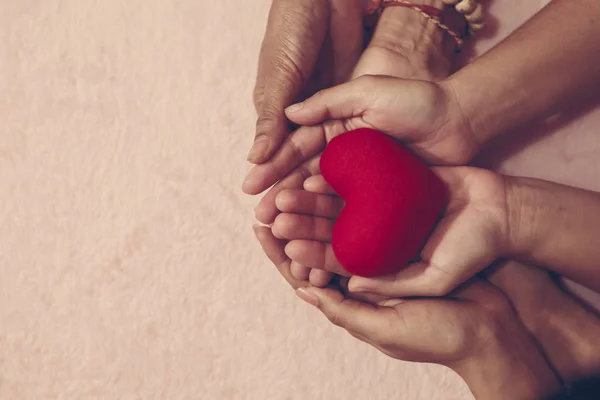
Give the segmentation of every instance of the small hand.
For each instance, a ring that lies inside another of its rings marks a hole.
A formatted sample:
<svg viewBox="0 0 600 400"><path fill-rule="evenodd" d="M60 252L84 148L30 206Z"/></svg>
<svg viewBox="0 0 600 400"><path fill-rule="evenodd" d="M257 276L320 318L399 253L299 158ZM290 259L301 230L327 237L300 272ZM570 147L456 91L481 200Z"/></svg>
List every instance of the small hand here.
<svg viewBox="0 0 600 400"><path fill-rule="evenodd" d="M441 218L420 254L420 260L402 269L394 276L375 278L351 277L348 288L352 292L372 292L394 297L419 296L441 296L448 293L503 255L508 236L506 198L504 180L502 176L486 170L468 167L436 167L435 171L448 187L449 201ZM334 220L342 206L341 199L331 195L331 190L320 176L308 178L305 184L306 191L282 191L275 201L283 212L275 220L272 227L274 234L291 242L285 247L286 254L299 264L340 274L347 275L333 253L330 241ZM309 190L320 192L310 194Z"/></svg>
<svg viewBox="0 0 600 400"><path fill-rule="evenodd" d="M468 123L463 116L452 89L446 82L437 83L414 80L407 80L384 76L363 76L356 79L329 89L323 90L301 103L296 104L286 109L286 114L291 121L298 124L310 126L328 121L343 126L344 131L360 128L372 128L383 132L406 144L427 162L438 165L445 164L464 164L474 155L478 147Z"/></svg>

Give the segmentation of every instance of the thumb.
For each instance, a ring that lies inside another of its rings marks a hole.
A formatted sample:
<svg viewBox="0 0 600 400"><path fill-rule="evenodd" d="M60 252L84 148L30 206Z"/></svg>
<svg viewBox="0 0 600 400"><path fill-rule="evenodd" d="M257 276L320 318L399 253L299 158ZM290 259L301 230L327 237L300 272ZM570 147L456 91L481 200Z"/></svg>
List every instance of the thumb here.
<svg viewBox="0 0 600 400"><path fill-rule="evenodd" d="M362 338L369 343L376 344L386 343L391 332L389 330L389 319L393 318L394 310L388 307L380 307L347 298L340 292L329 288L321 289L313 287L301 288L297 290L297 295L306 302L316 307L335 325L344 329L354 336Z"/></svg>
<svg viewBox="0 0 600 400"><path fill-rule="evenodd" d="M300 125L315 125L331 119L345 119L360 116L366 111L373 106L380 96L378 88L385 84L389 77L373 76L365 75L345 83L328 89L322 90L303 102L292 105L286 108L285 112L288 118L293 122Z"/></svg>
<svg viewBox="0 0 600 400"><path fill-rule="evenodd" d="M352 293L359 293L368 292L390 297L432 296L436 297L445 296L461 283L462 279L453 276L436 265L423 262L417 262L404 268L397 274L373 278L369 278L353 276L348 283L348 290Z"/></svg>

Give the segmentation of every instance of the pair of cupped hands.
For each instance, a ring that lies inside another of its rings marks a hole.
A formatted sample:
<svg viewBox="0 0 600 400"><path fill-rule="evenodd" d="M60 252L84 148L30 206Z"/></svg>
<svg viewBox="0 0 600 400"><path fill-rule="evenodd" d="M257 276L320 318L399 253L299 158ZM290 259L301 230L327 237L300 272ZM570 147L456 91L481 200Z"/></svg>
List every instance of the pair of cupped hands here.
<svg viewBox="0 0 600 400"><path fill-rule="evenodd" d="M510 261L508 266L502 266L511 239L505 181L501 175L487 170L465 166L481 148L462 115L452 88L444 79L450 72L444 49L421 51L404 46L396 31L394 8L384 11L367 48L363 49L365 7L362 1L275 1L272 7L261 52L254 101L258 117L256 139L247 159L255 164L242 185L245 193L255 195L269 189L254 210L257 220L264 225L253 228L263 250L300 298L318 308L335 324L392 357L403 360L440 363L461 372L474 370L488 359L517 353L528 367L550 380L555 377L522 319L523 315L542 318L544 305L510 285L512 280L537 280L544 290L557 290L545 272ZM333 137L356 128L373 128L395 138L425 160L448 187L449 199L441 217L416 261L401 269L396 275L372 279L349 276L336 259L330 243L333 225L344 204L319 174L319 156ZM494 262L501 263L485 276L479 273ZM510 295L524 301L511 305ZM431 61L438 59L435 69L430 68ZM531 312L534 303L540 312Z"/></svg>

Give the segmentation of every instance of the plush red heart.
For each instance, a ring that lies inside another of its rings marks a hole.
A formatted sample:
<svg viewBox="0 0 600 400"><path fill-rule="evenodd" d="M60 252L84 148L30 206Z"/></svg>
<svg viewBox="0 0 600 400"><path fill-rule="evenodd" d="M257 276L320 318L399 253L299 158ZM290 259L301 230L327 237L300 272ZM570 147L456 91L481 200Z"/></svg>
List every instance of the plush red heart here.
<svg viewBox="0 0 600 400"><path fill-rule="evenodd" d="M371 129L357 129L336 137L328 144L321 157L320 167L323 177L344 200L346 204L333 228L332 245L335 255L345 269L353 275L371 277L395 273L417 255L435 224L447 197L445 185L418 157L388 136Z"/></svg>

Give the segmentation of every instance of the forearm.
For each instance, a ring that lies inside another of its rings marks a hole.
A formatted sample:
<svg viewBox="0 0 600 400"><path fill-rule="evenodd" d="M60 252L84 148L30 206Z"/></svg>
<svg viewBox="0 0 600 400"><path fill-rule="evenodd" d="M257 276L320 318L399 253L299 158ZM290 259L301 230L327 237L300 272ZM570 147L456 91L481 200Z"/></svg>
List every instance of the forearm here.
<svg viewBox="0 0 600 400"><path fill-rule="evenodd" d="M550 116L564 106L573 103L576 99L594 91L594 87L600 84L600 10L599 0L555 0L496 47L452 76L447 82L449 90L454 95L476 139L483 144L499 134L533 120Z"/></svg>
<svg viewBox="0 0 600 400"><path fill-rule="evenodd" d="M547 310L546 314L539 325L534 326L532 333L537 337L539 342L553 345L552 349L548 348L546 352L562 378L569 383L574 383L597 375L600 371L600 320L597 315L580 304L576 299L562 294L553 298L557 301L552 310ZM560 347L560 351L554 350ZM555 290L559 290L555 285Z"/></svg>
<svg viewBox="0 0 600 400"><path fill-rule="evenodd" d="M509 218L508 224L510 228L507 256L544 266L594 290L600 291L600 193L583 190L536 179L506 177Z"/></svg>

